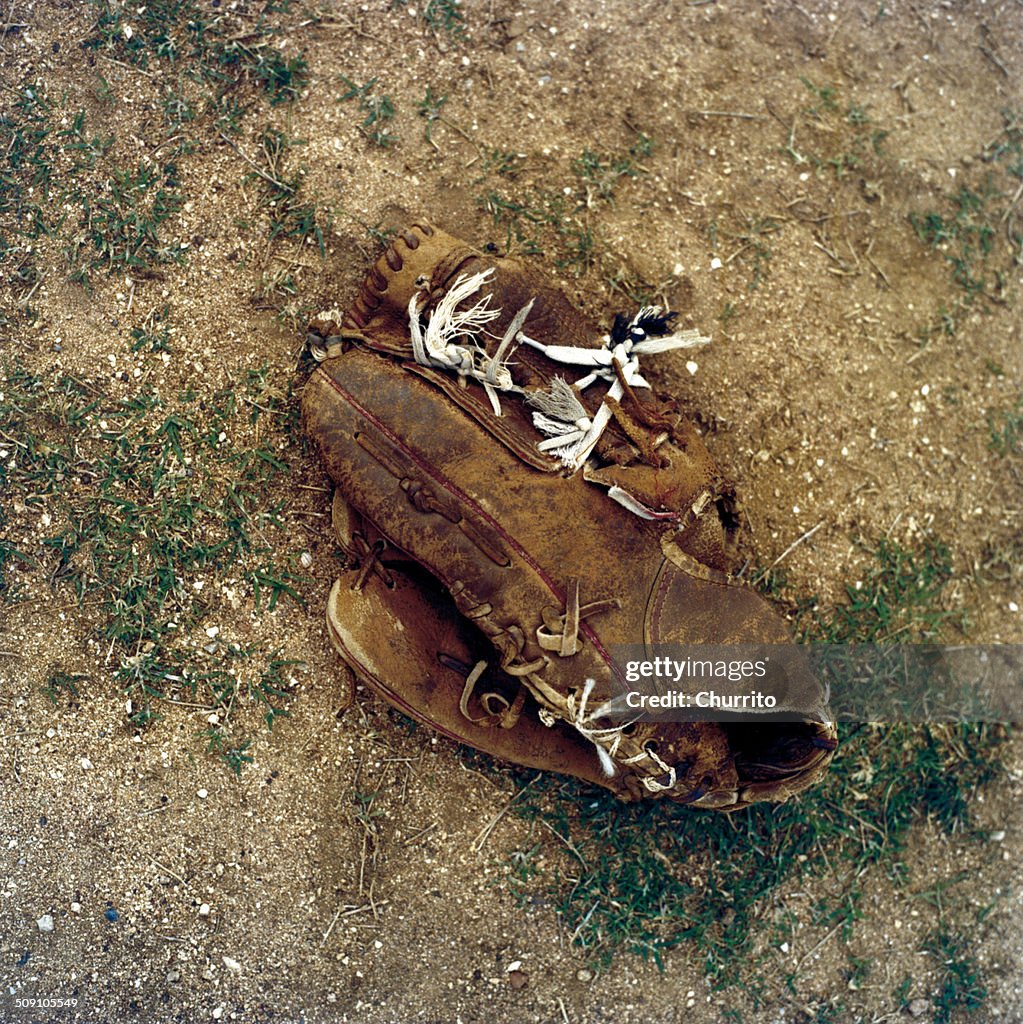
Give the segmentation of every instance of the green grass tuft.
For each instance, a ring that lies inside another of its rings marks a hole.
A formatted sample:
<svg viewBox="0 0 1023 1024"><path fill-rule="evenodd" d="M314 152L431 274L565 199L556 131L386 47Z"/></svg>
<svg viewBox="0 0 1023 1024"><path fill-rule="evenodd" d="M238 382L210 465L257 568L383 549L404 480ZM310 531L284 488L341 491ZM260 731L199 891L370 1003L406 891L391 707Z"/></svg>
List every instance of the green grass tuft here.
<svg viewBox="0 0 1023 1024"><path fill-rule="evenodd" d="M934 1024L949 1024L955 1010L961 1008L968 1011L977 1010L987 998L988 992L981 976L979 965L969 953L970 943L965 937L941 928L930 935L922 948L939 962L941 975L935 1002Z"/></svg>
<svg viewBox="0 0 1023 1024"><path fill-rule="evenodd" d="M279 454L291 404L287 384L276 382L267 366L248 369L236 383L200 402L189 392L170 400L145 388L126 399L109 399L98 385L65 374L35 375L16 365L5 367L0 392L0 483L16 504L49 517L50 532L39 541L15 522L7 523L0 561L4 597L10 598L31 581L65 590L96 608L95 634L116 661L115 678L131 702L130 721L139 726L157 719L161 700L181 698L231 710L240 695L262 710L268 726L281 716L291 685L282 673L294 663L202 632L212 606L203 591L234 574L237 590L249 595L256 613L274 611L282 597L304 605L301 590L309 580L270 559L269 532L280 528L283 499L274 497L277 482L289 469ZM134 351L171 336L166 311L152 313L130 332ZM44 690L52 701L69 680L57 674ZM245 763L240 754L231 767Z"/></svg>

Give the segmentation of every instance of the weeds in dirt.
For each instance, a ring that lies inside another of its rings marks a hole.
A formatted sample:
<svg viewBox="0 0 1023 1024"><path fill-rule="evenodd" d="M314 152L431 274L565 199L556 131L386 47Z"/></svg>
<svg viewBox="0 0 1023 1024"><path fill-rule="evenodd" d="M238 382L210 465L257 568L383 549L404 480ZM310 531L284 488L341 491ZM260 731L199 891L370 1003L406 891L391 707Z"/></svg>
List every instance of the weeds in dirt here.
<svg viewBox="0 0 1023 1024"><path fill-rule="evenodd" d="M448 96L434 96L431 88L427 87L423 100L416 104L416 108L419 115L425 119L424 137L429 144L434 145L432 137L432 129L435 122L442 119L441 112L447 101Z"/></svg>
<svg viewBox="0 0 1023 1024"><path fill-rule="evenodd" d="M161 311L154 309L146 317L142 324L132 327L128 332L133 341L130 351L135 352L145 349L151 352L172 352L169 342L169 329L166 323L169 311L169 307L165 305Z"/></svg>
<svg viewBox="0 0 1023 1024"><path fill-rule="evenodd" d="M982 1005L988 994L976 959L969 954L970 943L962 936L941 928L930 935L922 948L939 962L941 973L939 986L934 999L934 1024L949 1024L956 1009L975 1010Z"/></svg>
<svg viewBox="0 0 1023 1024"><path fill-rule="evenodd" d="M584 150L580 157L573 161L572 168L579 180L584 194L581 204L589 210L599 202L606 202L612 206L616 188L621 178L635 178L640 172L630 157L611 159L589 150Z"/></svg>
<svg viewBox="0 0 1023 1024"><path fill-rule="evenodd" d="M232 31L227 19L192 0L154 0L136 8L124 8L107 0L89 0L96 11L96 19L91 32L84 41L85 48L117 58L145 70L162 63L187 62L195 76L217 88L217 100L245 80L258 84L274 105L294 100L306 82L307 65L302 53L287 58L270 40L280 32L280 26L267 16L287 12L287 5L267 5L255 25L242 35Z"/></svg>
<svg viewBox="0 0 1023 1024"><path fill-rule="evenodd" d="M464 34L465 22L464 17L461 11L459 0L427 0L422 15L426 24L435 30L442 30L456 36Z"/></svg>
<svg viewBox="0 0 1023 1024"><path fill-rule="evenodd" d="M339 98L339 102L357 101L359 109L365 116L360 128L364 135L379 147L386 148L395 144L398 140L387 125L395 116L395 109L391 98L385 94L378 94L374 91L379 79L373 78L359 86L344 76L340 76L347 89Z"/></svg>
<svg viewBox="0 0 1023 1024"><path fill-rule="evenodd" d="M873 175L879 169L879 160L884 156L884 142L889 133L872 122L867 106L843 99L840 87L831 83L819 84L801 75L799 80L812 97L812 105L803 109L792 121L788 142L783 150L795 164L809 164L819 173L830 170L838 180L852 173ZM797 136L801 136L805 141L797 143Z"/></svg>
<svg viewBox="0 0 1023 1024"><path fill-rule="evenodd" d="M967 303L988 291L989 283L982 274L983 265L992 252L996 233L991 208L992 192L980 193L962 186L951 198L951 214L946 214L936 211L910 215L910 220L919 239L933 248L942 251L951 268L952 279L965 293Z"/></svg>
<svg viewBox="0 0 1023 1024"><path fill-rule="evenodd" d="M477 208L490 216L494 225L505 229L505 250L529 255L548 254L555 266L581 276L601 260L602 249L588 213L604 204L613 205L616 191L623 180L636 178L645 171L635 156L652 152L653 141L641 134L637 142L625 155L609 156L587 149L571 162L572 180L560 187L531 188L523 192L512 187L521 169L522 157L499 149L483 149L484 163L475 184L486 184L487 188L476 197Z"/></svg>
<svg viewBox="0 0 1023 1024"><path fill-rule="evenodd" d="M951 624L960 632L967 626L965 614L944 608L941 601L942 590L953 575L951 555L946 545L938 540L927 538L915 551L883 537L872 552L874 560L864 574L864 579L846 587L847 603L824 615L812 601L803 620L799 638L803 642L833 644L876 643L903 640L914 642L935 640Z"/></svg>
<svg viewBox="0 0 1023 1024"><path fill-rule="evenodd" d="M281 527L282 502L272 497L275 482L288 468L277 452L285 421L286 389L274 387L266 367L248 371L241 380L200 402L193 393L167 399L146 388L120 400L109 399L100 385L67 375L39 376L15 365L6 367L0 388L0 482L12 500L49 528L40 542L10 526L6 543L30 553L7 559L6 595L16 590L19 575L43 569L54 586L99 610L95 638L116 662L115 678L131 702L130 720L138 726L155 719L160 700L186 698L230 713L240 695L263 707L268 726L284 712L282 704L291 690L281 671L292 663L272 655L260 666L259 651L228 641L205 622L212 607L203 589L221 585L250 596L255 612L272 611L282 598L302 603L303 576L270 560L270 532ZM131 333L133 351L169 346L170 330L165 311L150 313ZM54 675L44 691L51 700L76 680ZM218 749L226 758L238 745ZM244 762L233 755L232 768Z"/></svg>
<svg viewBox="0 0 1023 1024"><path fill-rule="evenodd" d="M241 775L243 767L253 761L253 756L245 752L251 747L251 740L232 740L223 728L217 726L201 731L201 736L205 739L207 752L215 755L227 765L237 776Z"/></svg>
<svg viewBox="0 0 1023 1024"><path fill-rule="evenodd" d="M81 212L76 235L66 253L69 266L81 269L82 259L90 269L103 269L109 273L120 268L142 268L181 262L186 249L181 243L165 241L161 236L163 228L184 204L176 165L169 163L156 168L139 165L135 170L115 169L98 198L93 202L84 194L81 198Z"/></svg>
<svg viewBox="0 0 1023 1024"><path fill-rule="evenodd" d="M313 203L305 201L302 186L305 174L302 170L289 175L286 169L288 153L303 143L270 126L263 131L259 141L267 172L251 175L249 180L257 180L262 188L261 206L269 220L268 233L271 240L279 238L300 238L316 244L321 256L325 255L324 235L330 224L330 217Z"/></svg>
<svg viewBox="0 0 1023 1024"><path fill-rule="evenodd" d="M1023 539L1017 532L1007 532L993 536L987 541L982 550L975 574L979 582L997 582L1018 584L1023 581Z"/></svg>
<svg viewBox="0 0 1023 1024"><path fill-rule="evenodd" d="M990 168L978 187L963 186L946 198L941 208L911 213L909 219L919 240L933 250L941 253L950 270L951 279L961 293L950 313L954 331L955 318L982 298L989 303L1002 304L1006 301L1012 267L1023 264L1023 215L1018 208L1020 182L1023 178L1023 112L1007 109L1002 112L1003 128L981 153L981 160Z"/></svg>
<svg viewBox="0 0 1023 1024"><path fill-rule="evenodd" d="M465 31L465 18L462 12L460 0L426 0L419 12L420 17L427 27L436 32L444 32L456 38L463 36ZM392 9L399 7L408 7L410 0L391 0L390 5Z"/></svg>
<svg viewBox="0 0 1023 1024"><path fill-rule="evenodd" d="M783 227L783 222L775 218L745 215L738 226L733 228L724 227L713 220L707 230L712 247L717 248L723 238L731 240L732 249L724 261L725 266L735 261L748 267L747 291L755 292L768 277L772 250L767 239Z"/></svg>
<svg viewBox="0 0 1023 1024"><path fill-rule="evenodd" d="M1012 455L1023 455L1023 394L1021 394L1010 409L989 414L988 423L990 434L988 448L1001 457Z"/></svg>
<svg viewBox="0 0 1023 1024"><path fill-rule="evenodd" d="M253 106L251 85L273 105L293 101L306 81L303 55L285 56L276 40L283 26L275 17L288 5L267 5L256 24L239 35L234 14L213 12L192 0L160 0L132 9L104 0L90 0L96 19L82 45L104 57L141 68L169 127L177 133L154 151L160 158L138 161L112 134L90 124L84 109L66 110L67 97L50 97L41 83L30 79L13 89L17 98L0 120L0 143L8 157L0 173L0 212L14 228L14 236L32 242L45 238L59 238L70 281L87 286L96 270L108 274L122 270L147 271L184 260L189 244L173 236L184 200L179 162L198 148L197 135L207 129L212 116L220 132L239 134L243 115ZM314 229L320 222L307 203L303 209L287 209L285 234ZM110 84L98 74L95 95L100 105L112 106L116 98ZM14 244L12 255L17 259L26 247Z"/></svg>
<svg viewBox="0 0 1023 1024"><path fill-rule="evenodd" d="M40 692L49 700L52 705L56 706L62 697L70 698L77 698L79 694L78 684L87 680L87 676L83 674L71 674L61 671L50 674L45 686L40 688Z"/></svg>

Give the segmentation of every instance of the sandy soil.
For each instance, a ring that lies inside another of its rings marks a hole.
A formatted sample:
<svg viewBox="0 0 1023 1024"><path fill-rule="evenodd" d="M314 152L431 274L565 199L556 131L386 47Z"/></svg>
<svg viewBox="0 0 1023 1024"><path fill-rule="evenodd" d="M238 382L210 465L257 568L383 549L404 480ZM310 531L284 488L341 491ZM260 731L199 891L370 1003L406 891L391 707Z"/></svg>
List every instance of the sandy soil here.
<svg viewBox="0 0 1023 1024"><path fill-rule="evenodd" d="M166 397L190 386L206 400L264 361L278 390L300 386L304 319L313 311L348 305L379 245L367 230L424 216L473 242L526 249L535 225L520 217L521 239L493 219L487 195L526 197L545 210L559 194L588 249L541 225L537 259L589 313L606 322L634 291L658 296L714 337L690 373L683 357L663 359L654 374L706 428L713 453L740 481L750 524L746 546L756 565L767 566L813 529L784 559L788 591L833 607L868 569L877 538L948 543L955 573L942 598L950 610L969 612L971 642L1021 642L1020 458L991 450L991 419L1014 407L1023 387L1018 248L1019 180L992 154L1009 110L1023 110L1023 8L1017 3L791 3L465 2L463 34L430 27L414 4L295 5L274 45L307 58L309 78L295 102L273 106L254 92L240 134L228 140L207 122L171 130L161 113L168 81L187 96L195 84L160 65L147 72L81 47L96 19L92 5L23 0L9 8L0 61L5 102L28 82L42 82L57 112L87 111L92 132L114 133L123 160L151 156L178 130L197 144L177 161L185 206L168 222L168 236L189 245L183 265L92 275L90 292L69 279L60 239L38 239L34 322L23 318L26 289L5 275L1 354L43 374L71 373L116 400L137 394L142 379ZM599 972L544 897L521 903L511 882L511 854L542 840L553 863L558 843L510 812L485 831L519 786L398 718L361 690L347 709L348 683L322 628L321 611L336 568L325 476L294 433L270 432L289 473L273 485L287 504L283 528L265 531L275 558L302 566L304 607L287 600L260 609L243 573L194 573L208 595L197 630L292 658L290 717L256 738L238 778L196 738L224 708L162 703L160 720L140 731L129 722L98 608L50 582L55 563L14 568L22 600L0 606L0 1021L587 1022L934 1020L934 963L919 948L937 909L920 895L962 870L970 876L955 892L990 994L973 1020L1023 1020L1022 747L1009 744L1006 772L977 798L980 824L1002 838L982 844L919 824L907 858L912 884L896 888L880 869L852 882L835 874L780 888L762 918L778 921L854 883L866 894L849 938L798 926L784 948L764 929L739 987L713 991L698 956L683 945L657 966L624 952ZM286 157L327 226L323 257L313 238L266 239L261 180L251 174L266 124L300 140ZM993 254L970 257L985 283L969 305L952 274L957 242L930 248L909 219L937 208L953 219L955 193L992 191ZM47 500L10 500L4 537L39 554L51 528ZM372 80L393 101L392 146L375 144L348 86ZM132 351L128 329L166 306L172 352ZM82 675L77 698L50 703L38 692L55 670ZM203 3L253 31L262 5ZM875 965L859 989L847 978L848 952ZM416 111L427 89L447 102L431 123ZM18 1008L16 999L49 997L77 1005ZM572 166L586 150L600 157L596 177ZM915 979L906 1002L893 997L904 976Z"/></svg>

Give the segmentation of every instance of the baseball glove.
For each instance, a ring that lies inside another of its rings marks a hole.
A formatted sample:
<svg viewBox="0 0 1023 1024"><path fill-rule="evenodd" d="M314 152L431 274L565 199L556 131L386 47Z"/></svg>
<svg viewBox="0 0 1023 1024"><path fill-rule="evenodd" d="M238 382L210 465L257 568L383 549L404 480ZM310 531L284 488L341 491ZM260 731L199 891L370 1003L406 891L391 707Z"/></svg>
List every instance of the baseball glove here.
<svg viewBox="0 0 1023 1024"><path fill-rule="evenodd" d="M670 399L655 394L640 372L639 359L706 342L696 331L673 329L674 314L651 306L617 318L604 337L539 270L517 260L481 252L429 225L418 224L398 235L368 275L348 316L312 322L309 340L319 362L303 395L303 422L335 484L334 526L348 566L330 594L327 616L331 639L357 677L403 712L448 736L516 764L565 773L604 786L626 800L660 796L698 807L732 810L760 800L782 800L819 779L833 755L837 738L820 685L794 650L784 621L761 597L731 577L739 516L734 489L714 464L696 430ZM622 669L613 656L616 646L732 644L776 645L771 690L787 719L670 721L622 715Z"/></svg>

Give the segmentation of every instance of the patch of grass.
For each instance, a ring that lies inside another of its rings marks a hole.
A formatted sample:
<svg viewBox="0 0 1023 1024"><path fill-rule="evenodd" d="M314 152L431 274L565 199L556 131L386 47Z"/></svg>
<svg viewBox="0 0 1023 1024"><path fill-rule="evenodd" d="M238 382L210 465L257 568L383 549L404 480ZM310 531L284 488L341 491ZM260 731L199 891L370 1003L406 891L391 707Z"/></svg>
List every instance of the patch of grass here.
<svg viewBox="0 0 1023 1024"><path fill-rule="evenodd" d="M717 984L733 983L743 977L762 904L781 884L792 885L831 862L849 864L855 873L876 862L896 868L913 824L929 817L949 832L968 826L971 791L995 774L989 746L998 740L992 730L896 727L862 728L845 737L839 759L825 782L799 799L777 807L758 805L728 817L698 813L668 802L622 805L609 795L569 782L545 779L527 795L519 814L544 820L570 843L575 852L545 873L534 872L536 885L555 905L577 943L590 951L596 963L607 964L621 950L661 962L664 951L690 943ZM858 915L858 894L850 894L851 904L841 902L811 923L830 928L842 920L850 936Z"/></svg>
<svg viewBox="0 0 1023 1024"><path fill-rule="evenodd" d="M360 86L344 76L340 76L347 89L339 98L339 102L357 101L358 108L365 116L360 128L364 135L378 146L386 148L398 142L398 137L392 134L387 124L395 115L394 103L388 95L374 92L378 79L374 77Z"/></svg>
<svg viewBox="0 0 1023 1024"><path fill-rule="evenodd" d="M264 564L246 573L246 579L251 583L254 595L256 611L262 610L264 594L270 595L266 598L266 607L268 611L273 611L282 596L287 596L302 607L306 607L305 602L293 585L311 582L308 578L297 575L286 569L276 567L271 564Z"/></svg>
<svg viewBox="0 0 1023 1024"><path fill-rule="evenodd" d="M192 0L154 0L137 7L124 7L109 0L89 0L96 11L96 22L83 44L85 48L101 52L145 70L154 70L163 64L187 63L190 76L216 87L219 98L245 80L257 84L273 106L294 100L307 82L307 65L303 52L288 57L271 41L282 29L272 15L289 13L290 4L266 4L255 24L236 22L225 14L211 14L209 8Z"/></svg>
<svg viewBox="0 0 1023 1024"><path fill-rule="evenodd" d="M982 152L981 159L990 169L979 184L973 187L962 185L945 199L939 208L911 213L909 219L919 240L933 250L940 252L950 269L951 279L962 292L957 308L970 308L978 297L999 305L1005 304L1013 268L1023 260L1023 216L1015 199L1020 180L1023 176L1023 112L1007 109L1002 112L1003 128Z"/></svg>
<svg viewBox="0 0 1023 1024"><path fill-rule="evenodd" d="M131 351L136 352L142 350L155 353L172 351L169 341L170 334L167 322L169 310L169 306L165 305L162 310L153 309L145 318L141 324L133 327L128 332L132 340Z"/></svg>
<svg viewBox="0 0 1023 1024"><path fill-rule="evenodd" d="M589 209L602 201L612 205L616 187L621 178L636 178L640 172L631 157L617 158L606 157L587 149L572 163L572 167L582 186L583 198L580 204Z"/></svg>
<svg viewBox="0 0 1023 1024"><path fill-rule="evenodd" d="M75 115L70 126L57 132L57 137L62 140L62 149L65 154L74 154L74 160L69 173L73 175L82 170L94 170L98 161L107 155L115 140L112 134L104 136L96 134L90 138L85 126L85 110L79 110Z"/></svg>
<svg viewBox="0 0 1023 1024"><path fill-rule="evenodd" d="M20 593L19 588L12 584L8 576L8 567L19 565L25 568L31 567L34 563L27 555L12 545L4 538L0 536L0 599L5 603L14 603L19 599Z"/></svg>
<svg viewBox="0 0 1023 1024"><path fill-rule="evenodd" d="M800 81L816 100L816 104L806 110L806 114L812 118L820 120L826 115L839 112L838 98L839 94L838 87L832 84L819 85L804 76L800 76Z"/></svg>
<svg viewBox="0 0 1023 1024"><path fill-rule="evenodd" d="M988 446L990 450L1003 457L1023 454L1023 394L1021 394L1010 409L988 414L988 422L990 437Z"/></svg>
<svg viewBox="0 0 1023 1024"><path fill-rule="evenodd" d="M264 719L268 728L272 729L278 718L290 717L290 712L278 705L282 699L291 699L292 682L285 678L284 671L290 667L305 664L297 659L280 659L276 657L277 651L273 655L255 683L249 687L249 695L264 707Z"/></svg>
<svg viewBox="0 0 1023 1024"><path fill-rule="evenodd" d="M123 268L139 268L182 262L185 250L182 244L165 241L161 236L162 229L184 204L176 165L170 163L155 167L139 164L134 170L116 169L94 201L83 195L78 234L67 252L69 264L79 266L82 258L90 268L105 270L108 274Z"/></svg>
<svg viewBox="0 0 1023 1024"><path fill-rule="evenodd" d="M969 952L970 944L965 937L942 928L932 933L924 943L923 950L935 957L940 966L941 976L935 1000L934 1024L948 1024L952 1019L953 1012L960 1008L971 1011L982 1006L988 995L977 961Z"/></svg>
<svg viewBox="0 0 1023 1024"><path fill-rule="evenodd" d="M1001 111L1002 127L999 133L985 148L983 155L984 161L1002 165L1010 176L1023 180L1023 108L1017 110L1006 108Z"/></svg>
<svg viewBox="0 0 1023 1024"><path fill-rule="evenodd" d="M444 31L456 37L464 34L465 26L465 20L461 10L460 0L427 0L422 12L423 19L430 28L436 31Z"/></svg>
<svg viewBox="0 0 1023 1024"><path fill-rule="evenodd" d="M218 64L222 68L236 68L245 77L259 85L273 106L294 101L307 83L307 63L303 54L297 54L287 59L277 48L265 43L254 46L235 41L225 43L216 50Z"/></svg>
<svg viewBox="0 0 1023 1024"><path fill-rule="evenodd" d="M268 173L248 176L260 185L262 191L261 206L269 220L269 236L271 240L279 238L299 238L315 243L321 256L325 255L325 233L330 227L330 216L305 198L302 187L305 176L304 169L289 174L287 167L289 152L303 143L272 127L267 127L260 137L260 148Z"/></svg>
<svg viewBox="0 0 1023 1024"><path fill-rule="evenodd" d="M566 203L564 197L553 191L533 189L518 198L513 198L492 188L476 198L477 207L490 216L494 225L505 229L505 249L528 255L544 253L544 240L559 231L564 225L566 213Z"/></svg>
<svg viewBox="0 0 1023 1024"><path fill-rule="evenodd" d="M986 291L990 285L981 274L982 265L992 253L996 231L996 219L991 205L994 195L991 191L977 192L963 186L951 198L951 213L930 211L923 214L911 213L910 220L919 239L933 248L940 249L951 267L952 279L966 294L968 301Z"/></svg>
<svg viewBox="0 0 1023 1024"><path fill-rule="evenodd" d="M505 229L505 250L528 255L549 254L557 267L573 271L578 277L603 261L603 251L589 212L603 204L612 204L620 181L637 177L645 171L635 160L636 154L652 152L653 143L647 136L641 135L627 155L609 156L587 149L571 163L572 179L561 187L516 189L513 184L522 166L522 157L499 149L482 149L484 163L474 184L487 186L476 198L476 206L491 217L493 224ZM616 278L616 272L608 272L608 278Z"/></svg>
<svg viewBox="0 0 1023 1024"><path fill-rule="evenodd" d="M943 542L926 538L915 551L883 537L873 552L874 562L865 572L863 580L846 586L847 603L824 615L813 603L802 624L800 640L831 644L874 643L898 641L918 642L935 640L949 624L962 631L966 625L965 614L944 608L941 601L942 593L953 572L950 551Z"/></svg>
<svg viewBox="0 0 1023 1024"><path fill-rule="evenodd" d="M0 172L0 212L8 223L3 237L60 238L73 282L88 285L93 271L148 270L183 260L188 245L172 236L184 198L178 161L195 151L200 142L194 137L215 123L218 130L238 134L244 112L256 104L251 85L274 106L295 99L307 79L304 56L283 54L277 40L288 5L266 5L254 25L229 11L216 13L192 0L158 0L131 8L108 0L91 0L96 19L83 45L110 58L146 70L144 86L176 136L157 149L158 159L138 159L133 144L130 156L114 136L89 124L91 116L103 121L106 111L87 116L84 109L67 108L68 96L50 97L40 82L28 79L14 89L16 98L0 118L0 143L7 158ZM118 99L108 82L97 75L100 84L94 92L100 105L112 106ZM286 231L312 230L314 217L300 224L302 211L290 210Z"/></svg>
<svg viewBox="0 0 1023 1024"><path fill-rule="evenodd" d="M853 174L874 176L879 158L883 156L883 144L889 133L872 122L868 107L843 98L840 87L832 83L819 84L804 76L800 76L800 81L813 98L812 105L803 109L793 122L785 151L795 164L809 164L821 172L830 169L838 180ZM801 132L806 141L797 144L797 137Z"/></svg>
<svg viewBox="0 0 1023 1024"><path fill-rule="evenodd" d="M167 399L144 387L128 399L110 400L99 385L55 372L47 377L7 365L0 386L0 485L37 520L41 515L51 530L42 540L38 567L20 558L5 559L5 589L41 577L91 603L97 612L96 637L119 664L114 675L131 704L130 721L139 727L157 718L160 700L182 697L231 711L240 695L262 708L267 725L286 713L280 704L292 687L283 674L294 662L238 645L204 629L212 605L203 594L206 586L233 584L242 595L248 595L256 613L273 611L284 596L301 604L304 577L270 560L269 531L281 528L282 499L274 497L276 481L289 469L278 453L290 423L288 385L273 379L267 366L248 370L241 379L199 402L193 393ZM149 314L131 334L136 352L170 336L165 310ZM13 552L31 539L31 529L17 520L6 525L4 544ZM237 744L227 743L221 751L235 769L245 762Z"/></svg>

